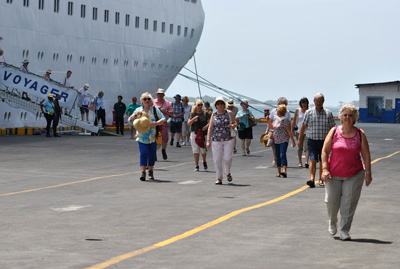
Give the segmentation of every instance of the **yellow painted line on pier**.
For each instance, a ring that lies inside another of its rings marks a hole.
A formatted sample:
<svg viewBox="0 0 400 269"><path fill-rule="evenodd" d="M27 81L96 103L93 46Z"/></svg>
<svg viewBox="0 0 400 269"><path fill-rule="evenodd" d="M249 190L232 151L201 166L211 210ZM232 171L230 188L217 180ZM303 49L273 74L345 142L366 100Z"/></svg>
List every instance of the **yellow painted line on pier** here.
<svg viewBox="0 0 400 269"><path fill-rule="evenodd" d="M107 261L85 268L86 269L103 269L123 261L145 253L171 244L178 241L189 237L195 234L212 227L223 222L232 218L240 214L251 210L260 208L280 201L290 197L305 190L309 188L309 186L303 186L303 187L274 199L269 201L245 208L237 210L205 224L188 231L179 235L163 241L157 243L153 245L118 256L112 258ZM372 164L376 163L380 161L391 157L399 153L400 151L398 151L386 156L372 161Z"/></svg>

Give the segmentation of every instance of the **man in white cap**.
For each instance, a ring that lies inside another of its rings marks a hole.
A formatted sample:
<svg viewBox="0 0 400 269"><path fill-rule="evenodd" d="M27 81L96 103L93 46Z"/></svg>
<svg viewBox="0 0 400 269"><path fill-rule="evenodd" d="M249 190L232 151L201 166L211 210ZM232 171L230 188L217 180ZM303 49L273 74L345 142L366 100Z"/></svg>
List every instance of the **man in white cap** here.
<svg viewBox="0 0 400 269"><path fill-rule="evenodd" d="M29 73L29 71L28 67L29 63L30 63L28 59L25 59L22 63L21 68L20 66L20 71L24 72L25 73Z"/></svg>
<svg viewBox="0 0 400 269"><path fill-rule="evenodd" d="M81 116L81 120L84 121L84 115L86 112L86 120L89 124L89 99L87 91L89 90L89 84L84 84L84 87L79 90L78 91L78 105L80 108Z"/></svg>
<svg viewBox="0 0 400 269"><path fill-rule="evenodd" d="M169 118L169 117L173 115L173 110L170 102L164 99L165 93L163 89L159 88L157 91L157 98L153 100L153 105L158 107L163 114L166 119L167 122ZM166 160L167 158L166 150L169 138L168 135L168 123L165 123L162 127L162 132L161 130L162 138L162 151L163 159Z"/></svg>

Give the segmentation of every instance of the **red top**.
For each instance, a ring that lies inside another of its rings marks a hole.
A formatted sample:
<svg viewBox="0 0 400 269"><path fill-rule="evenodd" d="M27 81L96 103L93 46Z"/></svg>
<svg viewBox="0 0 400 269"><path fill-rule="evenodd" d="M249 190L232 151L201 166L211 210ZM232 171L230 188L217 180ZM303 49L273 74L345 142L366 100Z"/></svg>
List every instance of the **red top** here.
<svg viewBox="0 0 400 269"><path fill-rule="evenodd" d="M336 131L332 139L332 152L328 161L329 171L332 176L339 177L350 177L355 175L364 169L362 163L360 154L361 148L360 129L357 128L357 132L353 137L349 138L343 137L340 131L340 128L336 128Z"/></svg>

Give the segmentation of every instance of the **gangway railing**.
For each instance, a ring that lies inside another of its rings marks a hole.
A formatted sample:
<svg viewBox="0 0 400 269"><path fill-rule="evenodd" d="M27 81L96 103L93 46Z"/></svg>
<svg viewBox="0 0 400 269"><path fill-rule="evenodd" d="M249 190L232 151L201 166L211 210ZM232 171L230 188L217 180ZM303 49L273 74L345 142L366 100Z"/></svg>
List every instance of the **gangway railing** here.
<svg viewBox="0 0 400 269"><path fill-rule="evenodd" d="M21 109L31 113L35 115L37 119L43 118L40 106L43 99L39 97L35 96L29 96L20 89L15 88L4 85L0 79L0 89L1 97L9 106L17 109ZM80 108L78 103L76 99L75 99L71 109L64 111L64 112L60 120L60 124L73 127L79 127L87 131L94 133L98 133L100 128L89 123L81 120ZM18 68L10 65L7 65L8 68L12 68L16 72L20 72ZM55 84L58 86L61 84L51 81L50 84ZM40 77L40 76L30 73L32 75Z"/></svg>

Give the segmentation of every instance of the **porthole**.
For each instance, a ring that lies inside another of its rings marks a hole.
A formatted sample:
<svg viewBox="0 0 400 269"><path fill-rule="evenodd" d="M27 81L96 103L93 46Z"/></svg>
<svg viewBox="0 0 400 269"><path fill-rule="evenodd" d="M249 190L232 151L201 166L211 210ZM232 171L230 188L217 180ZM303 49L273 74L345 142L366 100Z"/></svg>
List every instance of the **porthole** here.
<svg viewBox="0 0 400 269"><path fill-rule="evenodd" d="M38 56L37 56L39 60L40 58L40 52L38 52Z"/></svg>
<svg viewBox="0 0 400 269"><path fill-rule="evenodd" d="M27 112L24 112L24 120L28 119L27 118Z"/></svg>
<svg viewBox="0 0 400 269"><path fill-rule="evenodd" d="M40 118L39 113L38 111L36 114L36 120L38 120Z"/></svg>
<svg viewBox="0 0 400 269"><path fill-rule="evenodd" d="M44 52L41 52L41 60L42 60L44 56Z"/></svg>
<svg viewBox="0 0 400 269"><path fill-rule="evenodd" d="M4 121L8 120L7 119L7 114L9 113L5 112L4 117Z"/></svg>
<svg viewBox="0 0 400 269"><path fill-rule="evenodd" d="M11 112L8 112L7 121L10 121L11 117Z"/></svg>
<svg viewBox="0 0 400 269"><path fill-rule="evenodd" d="M21 112L20 119L21 120L23 120L23 114L25 113Z"/></svg>
<svg viewBox="0 0 400 269"><path fill-rule="evenodd" d="M26 58L28 58L29 54L29 50L27 50L26 53Z"/></svg>

